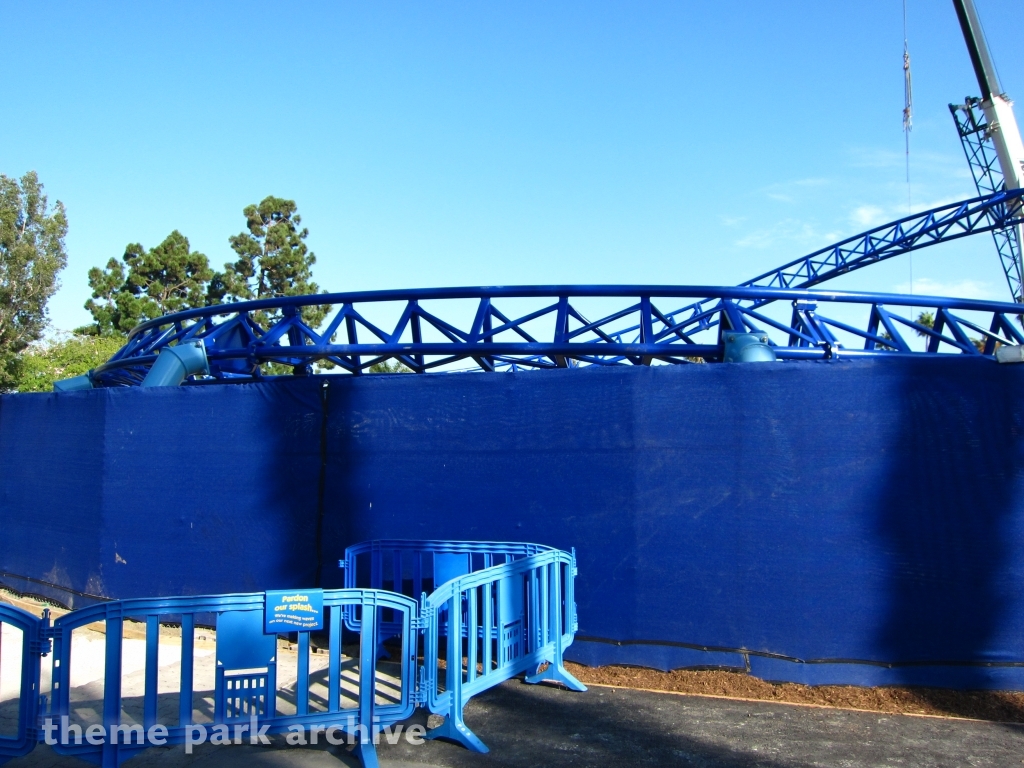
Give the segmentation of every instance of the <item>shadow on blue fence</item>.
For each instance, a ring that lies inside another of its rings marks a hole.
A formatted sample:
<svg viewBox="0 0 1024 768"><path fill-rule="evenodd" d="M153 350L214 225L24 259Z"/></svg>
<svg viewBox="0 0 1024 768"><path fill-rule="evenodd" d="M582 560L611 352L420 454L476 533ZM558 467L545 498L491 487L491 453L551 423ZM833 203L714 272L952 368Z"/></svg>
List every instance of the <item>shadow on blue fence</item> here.
<svg viewBox="0 0 1024 768"><path fill-rule="evenodd" d="M947 376L933 375L923 387L921 376L894 376L882 416L891 419L890 441L892 454L889 474L880 485L875 523L884 554L888 604L882 612L877 642L899 683L917 686L935 684L935 668L944 669L942 685L974 690L1001 687L1007 668L1024 667L1018 655L1019 637L1000 636L1016 625L1010 614L1020 574L1012 553L1019 539L1019 475L1024 457L1024 431L1017 382L994 367L974 366L972 386L986 392L986 397L963 397L963 380ZM948 708L947 696L923 688L919 694L940 709ZM932 417L938 411L946 418Z"/></svg>

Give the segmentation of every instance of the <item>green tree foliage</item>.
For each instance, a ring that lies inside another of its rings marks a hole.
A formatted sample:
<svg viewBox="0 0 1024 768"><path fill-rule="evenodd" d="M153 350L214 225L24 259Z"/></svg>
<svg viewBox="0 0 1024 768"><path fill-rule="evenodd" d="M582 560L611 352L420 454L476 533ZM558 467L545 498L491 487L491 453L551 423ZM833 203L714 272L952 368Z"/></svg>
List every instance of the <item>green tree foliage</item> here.
<svg viewBox="0 0 1024 768"><path fill-rule="evenodd" d="M67 259L64 242L67 231L67 219L64 207L58 200L51 209L36 172L28 172L19 180L0 175L0 389L12 389L16 384L21 363L19 355L29 344L41 337L47 323L46 304L59 286L58 275L65 266Z"/></svg>
<svg viewBox="0 0 1024 768"><path fill-rule="evenodd" d="M413 371L402 363L396 360L386 360L372 365L367 369L369 373L410 373Z"/></svg>
<svg viewBox="0 0 1024 768"><path fill-rule="evenodd" d="M104 270L96 266L88 272L89 284L93 291L92 297L85 305L95 319L93 324L77 331L102 336L125 334L138 323L167 314L205 305L209 282L214 274L205 255L191 250L188 239L176 229L162 243L148 251L139 243L128 245L120 262L112 257Z"/></svg>
<svg viewBox="0 0 1024 768"><path fill-rule="evenodd" d="M934 329L935 321L935 317L933 312L926 311L922 311L918 316L916 320L917 323L930 329ZM971 337L970 341L980 352L984 352L985 344L985 339ZM915 331L919 337L925 337L929 335L920 330ZM998 342L995 347L1001 346Z"/></svg>
<svg viewBox="0 0 1024 768"><path fill-rule="evenodd" d="M30 392L51 391L55 381L81 375L107 361L127 340L121 335L91 336L75 335L48 343L37 343L28 347L22 355L19 380L16 387L19 392Z"/></svg>
<svg viewBox="0 0 1024 768"><path fill-rule="evenodd" d="M225 264L224 272L216 274L210 284L209 295L211 302L238 301L319 293L320 289L312 279L311 270L317 259L304 242L308 236L308 228L299 229L301 222L295 201L269 196L256 205L249 205L243 210L248 230L228 239L238 259L234 262ZM315 329L322 322L329 307L310 306L303 309L302 315L305 322Z"/></svg>
<svg viewBox="0 0 1024 768"><path fill-rule="evenodd" d="M930 329L933 329L935 320L934 313L927 311L923 311L918 314L916 319L916 323ZM929 335L920 330L916 330L916 334L920 337L925 337Z"/></svg>

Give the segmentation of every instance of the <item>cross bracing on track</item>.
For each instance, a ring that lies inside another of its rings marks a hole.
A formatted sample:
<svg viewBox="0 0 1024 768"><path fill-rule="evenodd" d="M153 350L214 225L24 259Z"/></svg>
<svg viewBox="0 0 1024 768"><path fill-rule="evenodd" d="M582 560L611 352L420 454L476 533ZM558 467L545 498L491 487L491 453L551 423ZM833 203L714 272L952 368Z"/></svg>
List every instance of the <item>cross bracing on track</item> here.
<svg viewBox="0 0 1024 768"><path fill-rule="evenodd" d="M291 367L298 374L317 372L314 364L330 363L337 372L362 373L376 363L394 359L418 373L469 363L475 370L567 368L594 365L634 365L722 361L724 331L754 332L763 337L779 360L960 354L991 357L999 344L1024 345L1017 319L1024 305L965 299L748 287L667 286L530 286L514 287L429 289L292 297L191 310L142 324L118 354L91 374L98 387L139 384L160 351L167 346L203 340L209 361L210 381L249 381L266 376L260 368L269 362ZM302 306L332 304L331 322L321 333L302 322ZM667 313L660 307L699 297L704 299L699 312ZM387 307L398 320L387 329L369 319L372 314ZM638 340L626 340L615 329L632 320L642 329ZM280 317L265 327L252 319L259 311L279 310ZM935 319L932 329L916 322L913 312L930 309ZM583 309L604 308L594 321Z"/></svg>
<svg viewBox="0 0 1024 768"><path fill-rule="evenodd" d="M789 263L735 287L667 286L548 286L420 289L284 297L198 308L152 320L133 328L126 346L90 374L94 386L130 386L141 382L162 348L202 340L210 365L209 381L246 381L266 377L269 363L287 367L299 375L332 369L360 375L376 364L394 359L418 374L460 365L482 370L566 368L590 365L640 365L723 360L722 330L762 332L780 360L845 356L961 353L991 356L997 344L1024 344L1014 321L1024 310L1022 305L929 297L805 290L829 279L916 249L1014 225L1024 190L1002 191L937 208L872 229ZM317 329L303 322L304 306L331 306L327 321ZM936 325L931 330L915 322L912 309L932 310ZM788 301L792 311L782 316L766 305ZM913 333L905 339L899 329Z"/></svg>

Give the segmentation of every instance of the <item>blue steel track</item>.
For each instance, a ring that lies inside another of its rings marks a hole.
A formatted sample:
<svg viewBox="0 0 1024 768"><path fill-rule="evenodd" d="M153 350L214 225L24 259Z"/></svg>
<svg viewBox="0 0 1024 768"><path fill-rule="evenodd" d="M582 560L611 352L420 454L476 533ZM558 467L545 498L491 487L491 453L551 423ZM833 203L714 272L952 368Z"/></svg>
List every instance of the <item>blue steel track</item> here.
<svg viewBox="0 0 1024 768"><path fill-rule="evenodd" d="M163 347L202 340L209 360L210 375L202 381L243 382L267 377L267 363L288 367L294 374L308 375L330 370L360 375L377 363L394 360L416 373L459 366L485 371L667 363L718 362L723 359L723 331L750 331L762 335L780 360L873 356L887 358L909 355L973 355L992 358L997 344L1024 345L1018 317L1024 305L963 299L814 290L810 287L904 253L971 235L1001 230L1018 221L1023 190L1011 190L947 205L884 225L815 252L734 287L682 286L534 286L420 289L283 297L206 307L157 318L134 328L125 347L91 373L94 386L131 386L140 383ZM303 321L303 307L330 307L326 321L315 329ZM931 329L916 322L916 311L931 311L935 322ZM374 313L391 312L386 325ZM778 311L779 301L789 304L782 316Z"/></svg>

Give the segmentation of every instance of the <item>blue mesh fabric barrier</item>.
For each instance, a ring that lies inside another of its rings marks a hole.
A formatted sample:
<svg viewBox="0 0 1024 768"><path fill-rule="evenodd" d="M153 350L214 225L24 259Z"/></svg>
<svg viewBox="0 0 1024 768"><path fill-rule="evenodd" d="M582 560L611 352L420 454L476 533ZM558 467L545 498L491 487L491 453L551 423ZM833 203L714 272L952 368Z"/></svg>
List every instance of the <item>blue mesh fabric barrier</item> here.
<svg viewBox="0 0 1024 768"><path fill-rule="evenodd" d="M102 568L99 558L103 535L102 503L103 488L105 396L0 396L0 568L2 583L30 592L37 592L74 605L75 593L54 593L45 585L14 578L14 573L84 591L92 585L93 576Z"/></svg>
<svg viewBox="0 0 1024 768"><path fill-rule="evenodd" d="M320 403L317 385L306 381L273 386L193 387L170 389L110 389L54 395L13 395L0 398L0 563L3 582L19 590L53 597L73 608L90 602L90 596L121 597L239 592L309 584L315 579L317 486L320 466Z"/></svg>
<svg viewBox="0 0 1024 768"><path fill-rule="evenodd" d="M578 551L579 632L566 657L591 664L628 663L664 668L703 666L744 668L769 679L812 683L909 684L1024 688L1024 503L1021 491L1024 368L968 358L574 370L531 374L399 376L334 379L322 398L321 381L4 397L0 403L0 566L5 584L45 594L40 580L103 596L224 592L310 586L320 558L322 587L341 587L344 574L335 567L348 544L373 538L535 540Z"/></svg>

